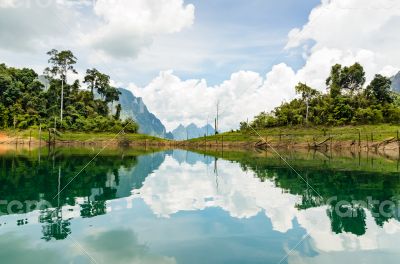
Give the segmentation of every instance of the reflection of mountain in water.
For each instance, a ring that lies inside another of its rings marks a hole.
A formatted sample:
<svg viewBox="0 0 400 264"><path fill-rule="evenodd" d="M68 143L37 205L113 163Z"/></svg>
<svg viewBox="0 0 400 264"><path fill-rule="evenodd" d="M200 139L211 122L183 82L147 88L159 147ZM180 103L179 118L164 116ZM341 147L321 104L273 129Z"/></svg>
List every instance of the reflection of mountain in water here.
<svg viewBox="0 0 400 264"><path fill-rule="evenodd" d="M187 163L193 165L198 162L209 164L211 164L214 159L212 157L192 152L181 150L171 150L169 151L157 152L137 157L137 162L136 166L126 169L122 167L119 171L119 183L117 187L116 185L117 190L116 195L117 198L126 197L130 196L133 189L140 189L147 176L151 174L160 167L160 165L164 162L166 155L171 156L180 163Z"/></svg>
<svg viewBox="0 0 400 264"><path fill-rule="evenodd" d="M186 163L192 165L193 165L197 162L199 162L207 164L211 164L214 159L215 158L210 157L210 156L187 151L183 150L174 150L172 154L172 156L175 160L179 162L179 164Z"/></svg>
<svg viewBox="0 0 400 264"><path fill-rule="evenodd" d="M140 189L146 177L159 167L163 163L165 158L166 152L158 152L154 153L137 157L137 164L132 168L122 168L119 172L119 183L117 187L116 195L118 198L130 196L133 189Z"/></svg>

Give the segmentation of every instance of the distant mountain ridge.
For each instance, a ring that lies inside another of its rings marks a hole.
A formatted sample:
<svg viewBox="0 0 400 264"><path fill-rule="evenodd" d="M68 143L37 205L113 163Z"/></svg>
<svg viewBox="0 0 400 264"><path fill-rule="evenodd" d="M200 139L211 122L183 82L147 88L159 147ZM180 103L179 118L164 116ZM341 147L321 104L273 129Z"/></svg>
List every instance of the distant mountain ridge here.
<svg viewBox="0 0 400 264"><path fill-rule="evenodd" d="M209 124L205 126L201 127L199 127L192 123L187 126L186 127L181 124L171 132L173 136L173 139L178 140L183 140L195 138L202 137L207 134L212 136L215 132L214 128L210 125Z"/></svg>
<svg viewBox="0 0 400 264"><path fill-rule="evenodd" d="M399 71L396 75L391 78L392 83L391 88L392 90L400 93L400 73Z"/></svg>
<svg viewBox="0 0 400 264"><path fill-rule="evenodd" d="M159 119L153 114L149 111L147 107L144 103L141 97L135 97L132 92L126 89L122 88L117 88L121 93L119 97L119 102L121 105L121 118L125 119L129 117L133 118L139 125L139 133L147 134L149 135L161 137L166 137L166 131L165 127Z"/></svg>

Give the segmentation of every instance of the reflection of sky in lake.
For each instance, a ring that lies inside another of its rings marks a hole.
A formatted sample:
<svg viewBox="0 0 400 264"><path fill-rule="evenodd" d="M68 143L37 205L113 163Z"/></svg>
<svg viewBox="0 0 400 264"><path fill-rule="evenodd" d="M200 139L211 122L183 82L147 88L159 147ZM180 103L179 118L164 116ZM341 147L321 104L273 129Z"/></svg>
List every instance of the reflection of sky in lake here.
<svg viewBox="0 0 400 264"><path fill-rule="evenodd" d="M48 242L41 240L42 228L40 224L30 224L17 227L14 223L19 219L28 218L30 223L34 223L39 216L38 211L23 215L0 216L0 258L7 263L40 263L44 260L48 263L89 263L91 259L82 252L83 248L100 263L278 263L308 232L309 236L291 254L283 263L350 263L397 263L399 242L400 224L392 218L381 227L377 226L370 212L366 211L366 233L360 237L350 233L335 234L331 230L331 222L328 216L326 206L316 207L300 211L295 207L301 200L300 196L293 195L275 185L269 180L262 182L250 170L245 171L236 163L184 151L175 151L171 153L157 153L138 157L138 164L131 169L120 168L117 190L118 198L107 202L107 214L89 218L79 218L79 206L63 206L63 219L71 218L71 233L67 239Z"/></svg>

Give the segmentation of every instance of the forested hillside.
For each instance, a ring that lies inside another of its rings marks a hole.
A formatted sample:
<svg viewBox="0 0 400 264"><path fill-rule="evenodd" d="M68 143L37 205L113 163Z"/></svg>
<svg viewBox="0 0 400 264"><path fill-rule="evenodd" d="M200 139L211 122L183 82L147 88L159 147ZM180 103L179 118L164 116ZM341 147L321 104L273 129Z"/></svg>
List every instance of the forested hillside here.
<svg viewBox="0 0 400 264"><path fill-rule="evenodd" d="M255 128L260 128L299 125L330 125L334 126L389 123L396 124L400 124L400 98L399 94L391 90L391 80L379 74L375 75L374 79L365 87L366 78L363 67L356 62L354 65L347 67L337 64L332 67L330 74L326 81L326 92L322 93L304 83L300 83L294 88L299 97L291 101L283 103L273 111L268 113L263 112L256 116L251 123L241 122L241 129L248 129L250 125Z"/></svg>
<svg viewBox="0 0 400 264"><path fill-rule="evenodd" d="M119 101L119 93L117 89L111 86L109 77L95 69L88 69L85 76L84 81L87 87L83 88L78 80L69 85L67 78L69 73L76 73L74 66L77 60L71 51L61 51L53 50L49 52L49 66L44 73L49 84L46 89L35 70L26 68L20 69L8 67L4 64L0 64L0 129L7 129L11 128L22 129L41 126L43 128L55 127L62 130L81 131L119 131L124 128L125 132L137 132L138 128L137 124L131 120L121 121L120 116L121 106L114 103Z"/></svg>

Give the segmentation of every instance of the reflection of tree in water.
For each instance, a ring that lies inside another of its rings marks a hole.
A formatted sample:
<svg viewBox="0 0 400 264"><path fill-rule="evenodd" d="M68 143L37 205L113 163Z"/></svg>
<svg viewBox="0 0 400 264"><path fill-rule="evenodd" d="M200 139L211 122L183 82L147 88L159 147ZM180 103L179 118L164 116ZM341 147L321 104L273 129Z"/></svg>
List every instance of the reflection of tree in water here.
<svg viewBox="0 0 400 264"><path fill-rule="evenodd" d="M116 196L116 189L114 188L108 187L96 189L98 190L98 194L96 195L86 197L86 198L83 203L80 204L81 210L80 212L82 217L87 218L93 217L106 214L106 201L109 200L114 199Z"/></svg>
<svg viewBox="0 0 400 264"><path fill-rule="evenodd" d="M398 205L400 204L399 197L397 196L392 196L394 197L389 197L384 201L388 201L388 203L384 204L373 204L371 207L371 212L374 216L376 224L381 227L392 218L397 219L395 220L400 221L400 208Z"/></svg>
<svg viewBox="0 0 400 264"><path fill-rule="evenodd" d="M42 239L49 241L53 239L53 238L57 240L62 240L66 238L71 232L70 225L70 219L64 220L62 214L62 208L57 208L55 209L49 209L42 212L39 218L39 223L43 223L42 230L43 235Z"/></svg>
<svg viewBox="0 0 400 264"><path fill-rule="evenodd" d="M326 201L333 197L337 197L337 201L347 201L351 206L339 206L337 212L335 209L336 204L329 203L327 213L331 221L332 231L336 233L349 232L358 235L363 235L366 231L366 214L365 210L369 210L374 218L376 223L380 226L391 219L395 219L399 220L400 210L398 197L400 193L400 179L397 172L389 173L390 172L382 173L376 172L348 170L350 171L330 169L327 164L323 164L319 167L315 166L298 165L294 167L305 180L301 179L294 171L279 161L266 158L252 158L244 157L240 159L235 158L240 164L245 171L250 170L254 171L258 178L262 181L270 180L274 182L276 186L281 188L292 194L301 196L301 202L295 207L302 210L326 205ZM380 204L385 201L392 201L391 206L386 206L385 211L386 214L382 214L379 208ZM375 205L368 204L369 199L381 202ZM353 216L350 217L343 216L342 211ZM353 204L352 201L361 201L361 204Z"/></svg>
<svg viewBox="0 0 400 264"><path fill-rule="evenodd" d="M62 205L68 205L74 206L77 204L76 197L84 197L84 203L80 204L82 217L92 217L106 213L106 200L116 199L117 188L119 184L119 168L131 169L137 162L137 157L133 155L99 155L93 160L93 155L75 153L71 152L52 152L45 158L37 159L36 155L6 155L0 156L0 197L7 201L46 201L58 206L54 209L41 210L39 222L43 224L43 239L48 240L54 239L58 240L64 239L71 233L70 224L70 219L64 219L62 213ZM29 212L39 208L26 208L23 202L24 207L21 212ZM55 197L59 190L68 184L68 186L61 192L59 197ZM74 180L74 178L90 161L90 164ZM7 212L6 205L0 208L3 213Z"/></svg>
<svg viewBox="0 0 400 264"><path fill-rule="evenodd" d="M364 209L356 205L351 204L347 205L339 205L339 207L337 203L332 203L327 210L327 214L331 221L331 226L332 232L338 234L344 232L349 232L354 234L358 236L364 235L366 231L366 215Z"/></svg>
<svg viewBox="0 0 400 264"><path fill-rule="evenodd" d="M93 217L106 214L106 201L109 200L115 199L117 190L115 187L119 185L119 173L117 169L113 169L111 175L115 177L112 181L107 183L110 184L115 183L116 186L108 186L95 189L97 190L97 194L93 194L85 198L84 202L80 204L81 210L81 216L85 218Z"/></svg>
<svg viewBox="0 0 400 264"><path fill-rule="evenodd" d="M54 160L51 156L46 159L42 158L40 163L34 158L27 156L0 156L0 195L3 200L11 201L15 200L22 201L38 201L45 200L53 203L53 197L57 194L58 182L58 166L61 166L62 170L61 186L64 186L74 178L84 166L90 162L94 155L63 155L59 154ZM123 159L119 156L107 155L109 156L99 156L91 162L79 176L74 179L62 193L60 197L61 204L75 205L75 197L86 197L90 196L93 188L102 188L106 194L106 199L112 199L115 194L115 188L119 184L118 171L121 167L130 168L136 165L136 156L129 156L125 155ZM115 186L108 186L112 175L114 179ZM114 189L114 191L109 190Z"/></svg>
<svg viewBox="0 0 400 264"><path fill-rule="evenodd" d="M84 218L88 218L106 214L106 202L105 200L101 200L99 201L86 201L82 204L80 205L81 209L81 216Z"/></svg>
<svg viewBox="0 0 400 264"><path fill-rule="evenodd" d="M298 204L296 204L296 208L300 210L317 207L324 205L324 201L317 195L317 196L314 194L312 193L315 191L308 189L307 190L306 189L301 197L301 202Z"/></svg>

